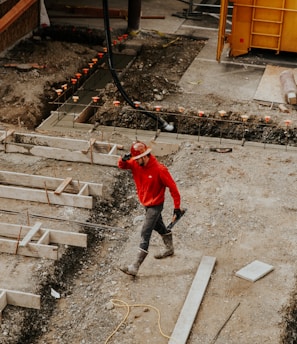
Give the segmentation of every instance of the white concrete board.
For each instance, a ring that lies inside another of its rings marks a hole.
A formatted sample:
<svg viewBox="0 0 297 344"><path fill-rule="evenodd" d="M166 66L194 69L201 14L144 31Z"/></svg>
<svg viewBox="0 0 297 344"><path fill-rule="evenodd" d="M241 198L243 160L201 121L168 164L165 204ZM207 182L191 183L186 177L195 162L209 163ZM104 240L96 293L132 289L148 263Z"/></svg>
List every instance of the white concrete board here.
<svg viewBox="0 0 297 344"><path fill-rule="evenodd" d="M235 275L238 277L245 279L249 281L254 282L263 277L274 269L275 268L271 265L267 264L257 260L256 260L237 271Z"/></svg>
<svg viewBox="0 0 297 344"><path fill-rule="evenodd" d="M283 71L287 70L291 70L294 75L296 81L297 79L297 69L295 68L282 67L278 66L267 65L264 72L255 94L254 99L257 100L270 102L275 103L286 103L285 97L281 88L280 75Z"/></svg>
<svg viewBox="0 0 297 344"><path fill-rule="evenodd" d="M216 257L203 256L192 284L185 301L174 329L170 338L168 344L186 344L189 335L201 303L213 270L216 261Z"/></svg>

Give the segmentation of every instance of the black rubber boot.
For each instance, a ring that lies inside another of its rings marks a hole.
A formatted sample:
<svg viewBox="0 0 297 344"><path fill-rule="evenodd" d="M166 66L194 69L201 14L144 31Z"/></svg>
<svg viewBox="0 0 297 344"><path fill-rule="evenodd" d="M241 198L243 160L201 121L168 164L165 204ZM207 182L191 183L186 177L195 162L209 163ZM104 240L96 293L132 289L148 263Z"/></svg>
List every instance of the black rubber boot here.
<svg viewBox="0 0 297 344"><path fill-rule="evenodd" d="M165 250L154 256L157 259L161 259L165 258L169 256L172 256L174 253L173 241L172 232L170 232L162 236L162 238L165 245Z"/></svg>
<svg viewBox="0 0 297 344"><path fill-rule="evenodd" d="M140 265L142 264L148 253L148 252L144 250L139 248L138 254L137 255L137 259L134 264L129 265L124 267L120 267L120 270L125 273L129 275L136 276L138 272Z"/></svg>

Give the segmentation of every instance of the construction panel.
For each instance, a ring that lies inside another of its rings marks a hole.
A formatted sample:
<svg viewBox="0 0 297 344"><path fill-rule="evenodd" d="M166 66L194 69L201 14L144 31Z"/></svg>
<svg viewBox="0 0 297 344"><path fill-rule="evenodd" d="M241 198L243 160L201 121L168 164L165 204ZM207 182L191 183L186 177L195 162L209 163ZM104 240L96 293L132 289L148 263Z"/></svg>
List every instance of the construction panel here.
<svg viewBox="0 0 297 344"><path fill-rule="evenodd" d="M228 38L230 45L231 50L230 54L234 56L242 55L247 53L249 49L250 45L250 32L251 28L252 8L253 0L242 0L240 2L235 0L234 4L232 20L232 28L230 37ZM244 7L238 6L239 3L245 5Z"/></svg>
<svg viewBox="0 0 297 344"><path fill-rule="evenodd" d="M228 39L230 43L230 56L236 56L246 54L252 48L258 48L275 50L278 54L279 51L297 52L297 32L296 28L297 14L297 1L293 0L235 0L234 5L232 23L232 30Z"/></svg>
<svg viewBox="0 0 297 344"><path fill-rule="evenodd" d="M282 51L293 52L297 52L297 32L296 28L297 16L297 1L295 0L286 0L286 9L289 9L288 10L284 12L284 20L283 27L281 44L280 49Z"/></svg>

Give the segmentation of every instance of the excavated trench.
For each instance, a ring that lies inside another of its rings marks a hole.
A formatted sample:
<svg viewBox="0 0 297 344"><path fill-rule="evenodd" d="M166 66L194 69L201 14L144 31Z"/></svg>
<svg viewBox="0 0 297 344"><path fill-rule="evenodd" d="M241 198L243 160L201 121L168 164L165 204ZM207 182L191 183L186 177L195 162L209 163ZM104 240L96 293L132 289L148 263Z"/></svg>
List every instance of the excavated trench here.
<svg viewBox="0 0 297 344"><path fill-rule="evenodd" d="M244 116L240 113L235 111L228 111L222 116L216 112L200 116L196 110L164 108L156 111L155 102L159 99L163 100L169 95L180 92L177 82L205 44L205 39L194 37L184 37L169 35L165 37L153 37L149 35L142 37L141 45L136 48L130 49L129 42L122 40L113 49L112 58L115 72L120 76L121 86L129 96L134 104L139 103L141 105L132 107L125 102L125 98L113 83L113 79L108 67L108 56L102 47L98 55L93 58L99 62L84 67L78 77L73 85L65 79L64 84L70 84L66 90L62 90L61 94L51 93L46 113L47 118L50 112L57 114L62 118L66 115L72 118L70 122L90 124L94 126L106 126L154 131L158 129L164 131L161 125L164 121L173 125L173 133L237 140L259 142L265 144L272 144L292 146L297 146L297 129L289 125L285 125L271 119L267 120L256 115ZM96 41L92 33L88 40L102 43L105 41L102 37ZM177 67L179 59L184 59L183 63ZM120 106L114 106L114 101L119 101ZM52 89L57 89L59 85L53 85ZM167 44L166 50L162 49ZM177 39L176 43L170 44Z"/></svg>

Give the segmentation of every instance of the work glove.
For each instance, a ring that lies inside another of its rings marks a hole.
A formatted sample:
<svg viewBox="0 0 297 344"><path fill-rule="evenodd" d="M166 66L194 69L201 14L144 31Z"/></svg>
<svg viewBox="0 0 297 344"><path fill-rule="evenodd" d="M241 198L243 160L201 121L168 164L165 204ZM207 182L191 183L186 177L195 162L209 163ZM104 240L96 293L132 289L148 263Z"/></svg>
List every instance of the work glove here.
<svg viewBox="0 0 297 344"><path fill-rule="evenodd" d="M124 156L122 157L122 161L126 161L130 160L131 156L131 154L129 153L128 153L124 154Z"/></svg>
<svg viewBox="0 0 297 344"><path fill-rule="evenodd" d="M174 220L178 220L183 214L182 210L179 208L175 208L173 212L173 216Z"/></svg>

